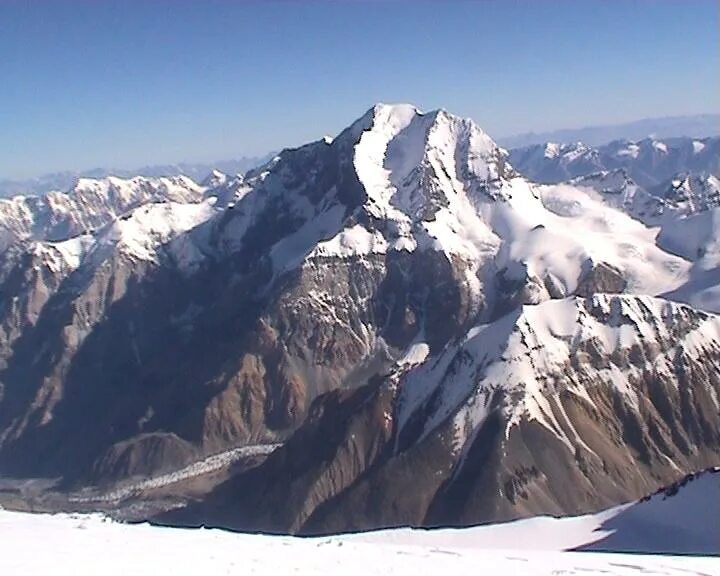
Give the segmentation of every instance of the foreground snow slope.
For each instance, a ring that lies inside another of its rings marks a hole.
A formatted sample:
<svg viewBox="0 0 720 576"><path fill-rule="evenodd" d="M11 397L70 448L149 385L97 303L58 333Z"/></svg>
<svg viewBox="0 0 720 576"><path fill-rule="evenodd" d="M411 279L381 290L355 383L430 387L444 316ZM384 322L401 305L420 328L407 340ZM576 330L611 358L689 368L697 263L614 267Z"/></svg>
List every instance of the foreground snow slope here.
<svg viewBox="0 0 720 576"><path fill-rule="evenodd" d="M398 545L445 546L456 548L508 549L519 546L526 550L582 550L668 554L695 554L720 555L720 468L695 475L690 475L674 486L641 501L619 506L594 514L564 518L538 517L499 524L487 525L471 528L434 530L396 529L371 532L348 536L355 542L382 543ZM720 556L714 573L720 574Z"/></svg>
<svg viewBox="0 0 720 576"><path fill-rule="evenodd" d="M216 530L186 530L138 525L115 524L98 516L46 516L0 511L0 571L4 576L61 575L108 575L213 574L274 575L291 573L305 575L369 575L436 574L450 570L458 574L476 573L481 565L484 573L538 576L558 574L591 576L595 574L678 576L720 574L720 559L695 557L687 558L576 552L483 550L478 547L456 547L446 544L445 531L438 531L419 544L411 538L405 543L396 543L390 538L374 543L356 541L349 537L310 539L229 533ZM513 546L528 541L515 538Z"/></svg>
<svg viewBox="0 0 720 576"><path fill-rule="evenodd" d="M490 570L492 574L542 575L558 574L720 575L720 557L682 557L620 554L616 551L704 554L720 554L720 525L717 512L720 504L720 467L689 477L641 502L616 507L598 514L571 518L538 518L472 528L427 530L395 529L322 538L306 538L234 533L219 530L166 528L157 526L117 524L98 515L34 515L0 510L0 575L66 574L234 574L326 574L435 574L443 570L457 570L459 574L475 573L480 565ZM566 552L570 549L600 550L612 553ZM37 554L38 543L42 543L44 554Z"/></svg>

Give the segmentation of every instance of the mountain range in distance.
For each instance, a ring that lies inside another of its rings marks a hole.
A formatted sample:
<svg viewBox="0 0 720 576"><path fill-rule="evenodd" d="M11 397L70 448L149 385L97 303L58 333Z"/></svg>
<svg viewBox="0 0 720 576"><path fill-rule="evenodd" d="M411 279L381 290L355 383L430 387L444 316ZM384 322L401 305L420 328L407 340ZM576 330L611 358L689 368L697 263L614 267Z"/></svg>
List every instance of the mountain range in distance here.
<svg viewBox="0 0 720 576"><path fill-rule="evenodd" d="M537 133L533 132L497 138L498 143L507 148L516 148L549 142L558 142L567 143L582 142L588 145L597 146L603 145L615 140L625 140L636 141L651 137L657 138L688 137L704 137L720 135L720 114L700 114L695 115L649 118L620 124L592 126L570 129L563 129Z"/></svg>
<svg viewBox="0 0 720 576"><path fill-rule="evenodd" d="M99 168L77 172L69 171L50 173L33 178L19 179L0 179L0 197L10 197L16 195L38 195L53 191L64 191L72 188L80 178L104 178L110 176L129 178L137 176L152 178L163 177L186 176L199 182L206 178L213 170L218 170L228 174L242 174L251 169L268 161L274 154L270 153L262 156L252 157L244 157L234 160L219 161L212 163L187 163L151 165L132 170L128 169L113 169Z"/></svg>
<svg viewBox="0 0 720 576"><path fill-rule="evenodd" d="M520 148L549 142L572 143L580 142L592 146L600 146L615 140L639 141L649 137L661 138L684 137L707 137L720 135L720 114L697 114L699 115L651 118L623 124L595 126L573 129L564 129L539 133L529 133L497 138L498 143L507 148ZM19 194L34 195L70 189L79 178L101 178L109 176L126 177L140 176L151 177L169 177L183 175L201 182L213 169L232 175L241 174L270 160L276 152L271 152L265 155L210 163L187 163L152 165L133 170L99 168L76 172L70 171L51 173L24 179L0 179L0 197L8 197Z"/></svg>

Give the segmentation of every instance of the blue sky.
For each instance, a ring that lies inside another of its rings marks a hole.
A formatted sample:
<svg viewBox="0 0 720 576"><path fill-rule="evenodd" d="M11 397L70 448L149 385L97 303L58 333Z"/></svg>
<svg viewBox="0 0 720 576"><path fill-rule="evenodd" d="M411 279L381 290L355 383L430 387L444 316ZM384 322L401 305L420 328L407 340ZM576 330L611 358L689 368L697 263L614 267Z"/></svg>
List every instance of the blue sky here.
<svg viewBox="0 0 720 576"><path fill-rule="evenodd" d="M154 163L216 160L258 154L336 133L376 102L409 101L426 110L440 107L473 118L492 135L621 122L645 117L713 112L720 109L718 9L716 0L511 0L465 2L392 0L304 2L300 1L142 0L0 0L0 177L27 177L50 171L105 166L128 168Z"/></svg>

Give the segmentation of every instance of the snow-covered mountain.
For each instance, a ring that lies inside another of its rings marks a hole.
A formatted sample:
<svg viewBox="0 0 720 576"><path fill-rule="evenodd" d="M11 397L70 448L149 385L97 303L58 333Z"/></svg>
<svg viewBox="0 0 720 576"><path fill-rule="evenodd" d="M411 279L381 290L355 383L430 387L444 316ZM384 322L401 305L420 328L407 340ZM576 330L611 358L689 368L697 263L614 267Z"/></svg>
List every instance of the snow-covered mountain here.
<svg viewBox="0 0 720 576"><path fill-rule="evenodd" d="M400 529L316 538L300 538L255 534L241 534L208 529L184 530L141 524L118 524L98 515L44 515L0 511L0 537L4 545L0 565L3 574L31 576L37 574L153 574L171 572L178 575L203 573L228 574L241 570L243 574L259 575L292 572L302 575L341 573L353 575L436 573L473 573L479 565L494 573L528 576L574 575L661 576L701 576L718 573L720 558L715 557L720 528L706 512L718 503L718 473L708 472L683 485L673 497L661 493L646 502L610 509L594 515L562 519L541 517L503 524L459 529L414 530ZM568 550L597 550L604 553ZM36 553L40 541L43 553Z"/></svg>
<svg viewBox="0 0 720 576"><path fill-rule="evenodd" d="M150 165L135 169L117 169L99 168L77 172L69 171L45 174L34 178L20 179L0 179L0 198L4 198L19 195L26 195L37 196L60 190L67 190L74 187L79 180L84 179L101 180L110 177L117 177L123 179L130 179L138 176L149 179L164 178L186 177L198 182L202 181L214 170L219 170L225 173L234 175L243 174L249 170L267 162L275 154L269 154L264 156L252 157L244 157L233 160L218 161L210 164L200 163L185 163L161 165Z"/></svg>
<svg viewBox="0 0 720 576"><path fill-rule="evenodd" d="M511 150L509 154L510 163L522 174L534 181L549 183L557 183L597 172L623 169L639 185L649 191L659 186L664 186L680 174L705 174L720 175L720 137L707 137L703 138L674 138L663 140L648 138L635 142L621 139L599 147L592 147L582 143L562 144L551 142Z"/></svg>
<svg viewBox="0 0 720 576"><path fill-rule="evenodd" d="M94 230L135 208L148 203L163 202L189 203L202 201L205 189L186 177L164 178L151 179L140 177L125 179L110 177L102 179L80 179L68 192L52 192L39 196L19 196L0 200L0 250L19 240L43 240L56 241L68 239Z"/></svg>
<svg viewBox="0 0 720 576"><path fill-rule="evenodd" d="M285 151L241 178L214 173L201 184L167 180L98 184L61 196L64 210L30 209L25 200L11 199L6 249L0 254L0 474L60 476L76 482L171 472L217 452L288 441L258 468L221 487L196 514L229 525L310 531L438 522L457 524L540 513L587 512L645 493L685 472L714 464L719 456L717 397L718 329L713 310L719 311L713 195L706 191L652 197L625 173L550 185L536 185L517 173L500 147L475 123L441 110L423 114L411 105L376 105L337 136ZM671 234L685 225L698 231L695 252ZM701 306L702 310L667 301L667 297Z"/></svg>

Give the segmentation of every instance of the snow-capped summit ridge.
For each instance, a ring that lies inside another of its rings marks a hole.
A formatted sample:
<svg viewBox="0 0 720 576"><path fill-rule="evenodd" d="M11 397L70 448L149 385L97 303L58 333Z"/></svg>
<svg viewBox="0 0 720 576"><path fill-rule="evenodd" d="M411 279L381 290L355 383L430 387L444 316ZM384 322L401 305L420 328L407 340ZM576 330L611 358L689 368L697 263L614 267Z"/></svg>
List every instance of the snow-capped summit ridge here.
<svg viewBox="0 0 720 576"><path fill-rule="evenodd" d="M678 288L687 278L688 263L657 248L654 231L617 209L635 201L636 188L623 172L602 175L582 189L575 185L539 187L518 176L507 161L506 153L476 123L441 110L424 113L410 104L377 104L330 142L323 140L281 152L274 160L246 177L232 198L233 213L223 217L218 245L233 252L248 244L245 236L261 218L281 221L282 232L269 248L275 277L317 258L347 258L420 250L441 252L451 261L459 259L465 262L467 280L477 295L485 281L490 292L496 271L523 268L538 290L536 301L550 297L542 287L547 275L554 276L563 295L575 292L588 265L606 263L618 271L629 291L656 295ZM590 192L587 187L614 193L611 200ZM572 150L592 156L594 151L579 143Z"/></svg>
<svg viewBox="0 0 720 576"><path fill-rule="evenodd" d="M366 209L371 216L381 219L389 219L399 223L400 237L412 234L414 244L442 244L446 235L454 236L462 227L460 211L471 215L470 203L480 188L500 187L503 177L508 175L502 150L472 120L460 118L440 109L424 115L411 105L377 105L374 109L373 124L361 135L354 149L354 167L368 197ZM440 230L430 231L438 226L446 233L439 236Z"/></svg>

